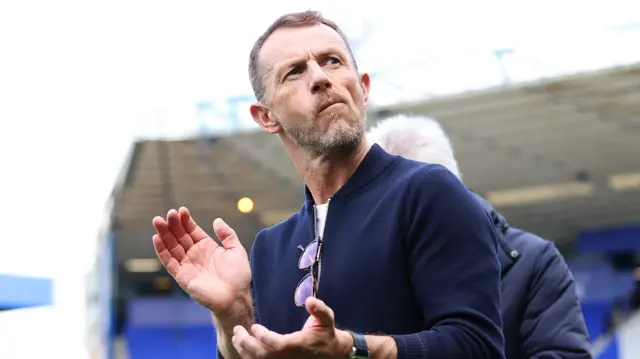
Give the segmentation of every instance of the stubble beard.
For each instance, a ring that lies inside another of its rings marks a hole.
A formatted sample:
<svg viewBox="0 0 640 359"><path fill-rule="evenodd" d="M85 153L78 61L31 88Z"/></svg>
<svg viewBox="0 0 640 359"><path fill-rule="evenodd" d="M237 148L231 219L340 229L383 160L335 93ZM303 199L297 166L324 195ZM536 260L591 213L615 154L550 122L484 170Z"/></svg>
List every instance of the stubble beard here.
<svg viewBox="0 0 640 359"><path fill-rule="evenodd" d="M359 146L364 137L364 121L359 121L355 118L345 126L343 122L339 127L336 126L328 132L324 132L317 124L317 122L313 122L312 126L288 128L285 132L294 144L306 152L313 158L341 153L351 153ZM332 113L329 122L337 121L340 114L336 113Z"/></svg>

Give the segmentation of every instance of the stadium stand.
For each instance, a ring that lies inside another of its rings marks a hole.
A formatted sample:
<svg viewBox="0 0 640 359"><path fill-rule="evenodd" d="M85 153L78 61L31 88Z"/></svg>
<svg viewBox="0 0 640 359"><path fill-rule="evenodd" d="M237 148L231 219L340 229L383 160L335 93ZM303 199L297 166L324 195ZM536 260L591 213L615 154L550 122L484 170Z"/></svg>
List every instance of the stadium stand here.
<svg viewBox="0 0 640 359"><path fill-rule="evenodd" d="M440 121L452 139L465 179L471 188L493 202L512 224L554 240L571 260L570 265L578 284L591 337L596 341L603 339L597 358L630 359L620 354L630 352L625 341L632 335L640 336L640 320L637 315L624 321L613 336L606 337L607 322L615 302L631 289L630 272L611 259L611 254L640 252L640 167L637 154L640 150L640 126L637 103L640 96L640 64L521 84L375 109L368 114L370 123L394 114L409 113L432 116ZM138 142L114 192L110 220L101 249L100 270L113 287L98 294L108 302L100 310L109 312L102 321L106 355L95 358L211 358L215 341L209 315L190 300L175 285L167 284L166 275L157 262L150 241L153 230L150 219L176 206L188 206L196 220L208 231L214 217L222 217L235 228L247 249L260 229L278 222L299 209L302 198L301 182L277 138L260 131L223 136L171 141L150 140ZM253 211L242 214L237 208L237 200L249 196L255 205Z"/></svg>
<svg viewBox="0 0 640 359"><path fill-rule="evenodd" d="M591 338L593 342L602 335L606 333L611 320L610 316L616 302L621 302L628 297L633 285L633 278L630 270L617 271L610 263L603 261L601 262L588 265L582 265L574 263L570 265L573 274L579 284L582 288L581 298L583 310Z"/></svg>
<svg viewBox="0 0 640 359"><path fill-rule="evenodd" d="M211 323L211 319L207 310L193 301L182 299L162 298L139 298L131 301L128 308L129 318L124 333L131 357L144 359L167 358L203 358L203 353L216 353L215 333ZM158 313L170 313L166 316L159 316ZM148 345L149 342L155 342L153 346Z"/></svg>
<svg viewBox="0 0 640 359"><path fill-rule="evenodd" d="M640 338L640 312L637 312L627 321L612 335L599 340L594 343L593 358L598 359L633 359L637 358L640 351L637 340Z"/></svg>

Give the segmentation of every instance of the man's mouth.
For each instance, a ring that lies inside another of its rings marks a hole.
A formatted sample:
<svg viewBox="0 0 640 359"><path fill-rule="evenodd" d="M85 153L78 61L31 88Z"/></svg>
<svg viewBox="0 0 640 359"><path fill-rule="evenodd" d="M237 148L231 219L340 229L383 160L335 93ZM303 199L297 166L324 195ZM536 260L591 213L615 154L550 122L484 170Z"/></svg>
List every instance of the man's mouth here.
<svg viewBox="0 0 640 359"><path fill-rule="evenodd" d="M335 105L344 104L344 102L342 101L333 101L326 104L325 104L321 107L319 112L321 112L329 108L334 106Z"/></svg>

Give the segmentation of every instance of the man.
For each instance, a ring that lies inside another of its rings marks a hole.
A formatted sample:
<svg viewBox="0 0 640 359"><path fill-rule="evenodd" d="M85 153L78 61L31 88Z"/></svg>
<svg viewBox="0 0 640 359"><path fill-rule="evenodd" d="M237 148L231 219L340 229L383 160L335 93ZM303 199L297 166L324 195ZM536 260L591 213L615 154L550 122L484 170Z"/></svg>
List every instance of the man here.
<svg viewBox="0 0 640 359"><path fill-rule="evenodd" d="M192 219L185 207L153 220L157 233L152 240L163 264L189 295L212 311L218 332L219 353L225 358L274 358L487 359L503 359L503 342L500 313L500 269L497 256L497 234L488 215L460 182L442 166L425 164L394 157L364 140L366 106L370 84L369 75L359 72L345 34L333 22L312 11L284 15L275 21L257 41L250 54L250 77L258 102L249 109L253 118L267 133L278 135L305 183L305 202L299 212L283 222L260 232L252 246L250 263L234 231L219 218L212 225L223 246L218 246Z"/></svg>
<svg viewBox="0 0 640 359"><path fill-rule="evenodd" d="M502 312L506 359L572 358L591 358L589 353L590 345L573 278L564 260L552 243L528 232L508 226L504 218L487 201L476 195L493 219L496 227L503 235L499 240L499 257L502 270ZM380 122L367 136L371 142L377 143L390 153L418 161L441 164L446 167L458 178L462 179L450 140L436 121L421 117L409 117L400 115Z"/></svg>

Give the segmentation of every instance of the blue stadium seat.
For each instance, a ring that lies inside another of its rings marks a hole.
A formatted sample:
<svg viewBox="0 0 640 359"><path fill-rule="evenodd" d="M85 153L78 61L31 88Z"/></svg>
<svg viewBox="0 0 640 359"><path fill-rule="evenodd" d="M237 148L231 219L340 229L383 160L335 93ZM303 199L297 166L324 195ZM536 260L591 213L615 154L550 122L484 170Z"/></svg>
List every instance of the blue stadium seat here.
<svg viewBox="0 0 640 359"><path fill-rule="evenodd" d="M131 359L159 359L170 358L209 359L215 357L216 347L216 336L209 312L204 308L190 299L176 298L141 298L132 300L128 307L128 320L124 332Z"/></svg>
<svg viewBox="0 0 640 359"><path fill-rule="evenodd" d="M216 343L215 332L212 326L206 327L176 328L142 328L128 327L125 331L125 336L131 359L171 359L178 358L201 359L208 359L215 358L216 348Z"/></svg>
<svg viewBox="0 0 640 359"><path fill-rule="evenodd" d="M611 312L615 301L626 296L632 288L633 282L632 271L616 271L609 263L602 261L603 262L584 264L572 263L570 267L577 284L580 289L582 308L591 339L594 340L605 333L607 320Z"/></svg>

